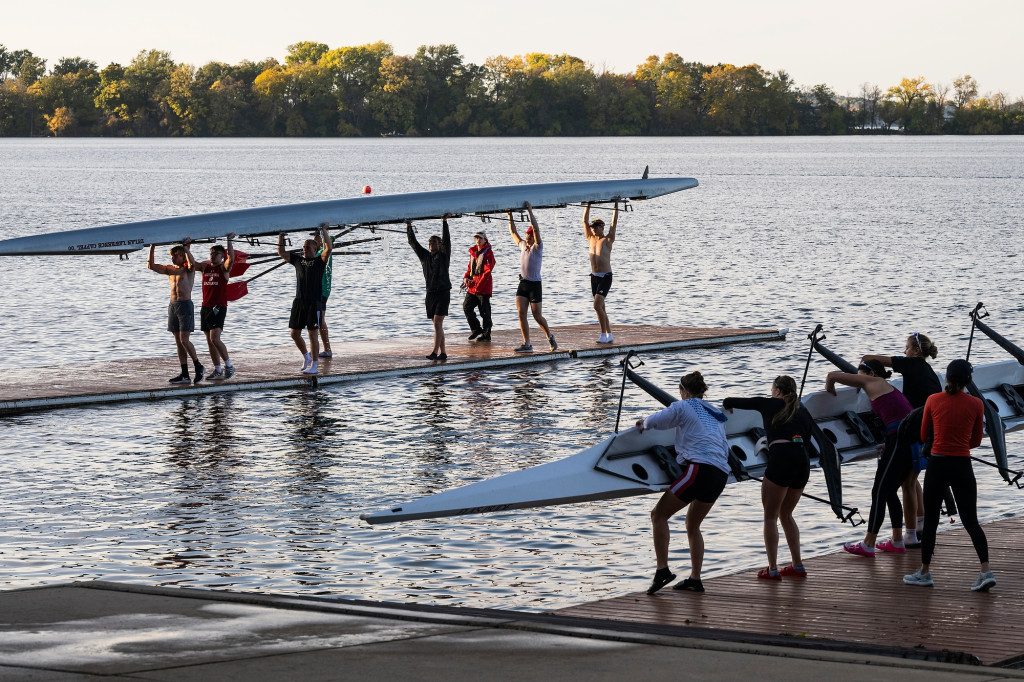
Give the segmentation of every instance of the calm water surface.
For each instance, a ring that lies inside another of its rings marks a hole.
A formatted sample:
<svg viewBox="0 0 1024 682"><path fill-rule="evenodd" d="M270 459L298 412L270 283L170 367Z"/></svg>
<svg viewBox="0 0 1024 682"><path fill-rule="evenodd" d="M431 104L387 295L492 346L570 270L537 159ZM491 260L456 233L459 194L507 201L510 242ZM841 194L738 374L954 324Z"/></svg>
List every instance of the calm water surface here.
<svg viewBox="0 0 1024 682"><path fill-rule="evenodd" d="M608 302L612 323L786 327L792 331L786 342L646 355L643 373L668 388L683 371L700 368L711 386L710 398L763 393L774 375L803 373L806 335L818 321L828 325L828 345L852 360L865 352L900 352L907 332L926 331L940 347L939 365L965 352L973 303L986 302L994 328L1023 343L1021 219L1024 214L1024 139L947 137L922 139L332 140L0 140L0 238L164 216L352 196L368 183L378 194L501 184L637 176L649 163L652 175L685 175L699 178L700 188L645 203L621 217L614 257L616 283ZM565 456L603 438L614 424L620 378L616 359L563 362L507 371L396 379L306 391L237 394L29 414L0 420L0 589L86 579L522 609L549 609L644 589L653 566L647 514L655 497L379 527L361 524L358 513ZM108 257L6 259L0 262L0 369L60 364L77 373L87 361L174 353L164 326L167 280L146 270L144 253L124 263ZM401 235L393 235L364 255L335 259L333 340L423 335L421 270ZM545 237L545 313L553 325L593 322L579 208L541 213ZM730 486L705 524L707 576L764 564L758 487L748 483ZM231 306L225 338L231 350L284 345L293 277L280 269L253 284L250 295ZM494 300L496 326L513 329L517 254L500 223L454 220L453 239L461 250L481 226L490 232L498 261ZM798 509L806 553L826 552L863 531L839 524L825 506L805 501ZM1024 493L1005 487L994 470L977 467L985 519L1024 512ZM846 501L866 509L873 467L869 462L844 469ZM631 388L623 412L626 423L656 408L651 399ZM674 524L673 568L685 570L688 558L681 519ZM983 338L971 354L978 362L1009 358ZM816 390L830 366L815 358L808 383ZM1020 433L1008 437L1011 465L1022 466ZM813 473L808 492L824 492L820 474ZM448 332L464 333L464 321L453 315ZM421 238L440 229L423 223Z"/></svg>

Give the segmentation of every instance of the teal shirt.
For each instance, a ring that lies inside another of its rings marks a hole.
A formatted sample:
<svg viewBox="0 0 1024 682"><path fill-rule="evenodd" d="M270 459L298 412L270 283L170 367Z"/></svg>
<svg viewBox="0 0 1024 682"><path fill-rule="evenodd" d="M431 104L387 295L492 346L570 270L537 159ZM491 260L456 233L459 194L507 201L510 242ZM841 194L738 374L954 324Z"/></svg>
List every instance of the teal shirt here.
<svg viewBox="0 0 1024 682"><path fill-rule="evenodd" d="M322 280L322 295L324 299L328 299L331 291L332 277L333 254L327 261ZM318 258L322 253L323 247L317 253Z"/></svg>

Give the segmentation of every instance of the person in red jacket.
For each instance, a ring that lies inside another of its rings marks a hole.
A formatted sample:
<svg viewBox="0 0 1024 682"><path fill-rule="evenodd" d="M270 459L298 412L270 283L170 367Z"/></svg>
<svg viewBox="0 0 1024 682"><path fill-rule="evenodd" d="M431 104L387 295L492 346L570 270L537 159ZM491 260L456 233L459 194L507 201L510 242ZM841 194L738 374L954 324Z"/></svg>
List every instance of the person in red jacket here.
<svg viewBox="0 0 1024 682"><path fill-rule="evenodd" d="M963 527L968 531L981 565L980 574L971 587L972 591L987 591L997 584L994 575L990 570L987 539L977 517L977 486L971 462L970 450L981 445L984 422L984 407L981 400L963 391L971 382L973 368L967 360L957 359L950 363L946 371L946 385L944 391L928 397L924 407L921 435L923 442L933 438L924 485L924 498L925 520L922 541L922 565L918 571L904 577L904 582L911 585L932 586L933 580L930 571L930 564L934 550L943 492L947 486L952 489Z"/></svg>
<svg viewBox="0 0 1024 682"><path fill-rule="evenodd" d="M227 311L227 287L231 269L235 259L233 243L234 233L229 233L227 237L227 248L215 244L210 249L210 260L195 264L196 269L203 274L202 284L201 331L205 334L214 370L208 377L209 381L229 379L234 375L235 369L230 360L227 348L221 338ZM222 358L225 366L224 370L220 369Z"/></svg>
<svg viewBox="0 0 1024 682"><path fill-rule="evenodd" d="M492 272L495 262L492 249L485 232L481 231L474 235L475 243L469 250L470 258L464 277L464 287L466 291L463 307L466 317L472 332L468 340L490 341L492 328L491 309L490 300L492 292ZM478 320L475 310L479 306L483 324Z"/></svg>

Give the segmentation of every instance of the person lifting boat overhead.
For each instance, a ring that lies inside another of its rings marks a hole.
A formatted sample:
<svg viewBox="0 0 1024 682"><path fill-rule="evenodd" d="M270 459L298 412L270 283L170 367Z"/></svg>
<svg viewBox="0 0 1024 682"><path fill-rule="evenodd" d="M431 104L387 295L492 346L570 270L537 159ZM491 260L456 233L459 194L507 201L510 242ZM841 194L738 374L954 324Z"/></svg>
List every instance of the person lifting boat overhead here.
<svg viewBox="0 0 1024 682"><path fill-rule="evenodd" d="M601 331L597 343L610 343L614 341L609 320L605 308L605 300L612 285L611 252L615 238L617 221L619 211L618 200L616 200L611 224L606 236L604 232L605 225L603 220L599 218L589 222L591 203L587 202L583 217L584 231L588 242L591 271L590 278L594 309L597 315Z"/></svg>
<svg viewBox="0 0 1024 682"><path fill-rule="evenodd" d="M930 564L933 556L943 494L947 486L951 487L963 526L968 532L980 562L980 574L971 587L971 591L987 591L996 585L994 574L990 571L987 538L978 520L977 511L977 486L971 462L970 450L981 445L984 422L984 407L981 400L963 391L972 380L973 368L966 359L956 359L949 364L946 371L946 385L944 391L928 397L924 409L920 436L921 440L933 439L924 485L925 523L922 539L922 565L916 572L904 577L904 583L921 586L933 586L933 580L930 571Z"/></svg>
<svg viewBox="0 0 1024 682"><path fill-rule="evenodd" d="M205 335L214 368L207 380L221 380L230 379L236 371L230 360L227 348L221 338L226 316L228 300L227 289L231 269L235 258L233 245L234 233L228 233L227 238L227 248L218 244L210 246L210 260L196 264L196 269L202 272L202 290L203 298L200 312L201 330ZM223 359L225 367L221 370L221 359Z"/></svg>
<svg viewBox="0 0 1024 682"><path fill-rule="evenodd" d="M871 492L871 505L867 529L863 541L843 544L844 550L850 553L871 558L875 556L876 538L883 521L883 506L888 506L892 528L892 539L883 542L879 549L892 552L903 546L903 510L896 492L907 478L912 466L909 439L899 437L898 428L903 419L912 411L912 407L904 395L886 380L892 375L876 359L859 364L857 375L836 371L827 374L824 390L836 396L836 383L863 389L870 400L871 408L885 426L886 433Z"/></svg>
<svg viewBox="0 0 1024 682"><path fill-rule="evenodd" d="M278 236L277 254L296 269L296 293L292 306L289 321L290 335L304 359L301 370L302 374L317 375L319 348L318 329L320 325L323 275L332 251L332 244L327 231L327 223L322 223L320 227L323 240L323 250L318 254L319 246L315 240L309 238L304 241L301 253L288 252L285 247L284 234ZM307 330L310 343L309 352L302 336L303 327Z"/></svg>
<svg viewBox="0 0 1024 682"><path fill-rule="evenodd" d="M903 547L893 545L896 550L920 547L919 534L923 529L924 519L922 486L918 481L919 474L926 465L926 444L919 441L924 404L929 396L942 391L942 386L937 375L927 361L927 357L936 358L938 353L936 345L925 335L915 332L906 338L904 356L891 356L870 354L863 357L861 362L877 361L903 376L903 393L914 409L900 424L898 437L910 443L912 462L912 469L903 485L903 503L906 528Z"/></svg>
<svg viewBox="0 0 1024 682"><path fill-rule="evenodd" d="M636 422L636 426L642 433L644 429L675 430L674 447L677 461L682 467L682 475L664 492L651 513L653 541L656 558L656 571L647 594L653 594L676 578L667 565L670 535L669 518L689 505L685 521L691 559L690 576L676 584L673 589L704 592L700 576L704 553L704 541L699 527L724 489L728 478L728 445L725 433L726 415L703 399L708 387L700 373L695 371L682 376L679 387L681 399L658 412Z"/></svg>
<svg viewBox="0 0 1024 682"><path fill-rule="evenodd" d="M481 231L474 235L475 244L469 248L470 259L463 279L466 292L463 304L463 309L471 330L469 340L490 341L492 328L491 307L490 301L493 286L491 273L495 264L495 260L492 249L485 232ZM474 311L479 306L483 324L478 319Z"/></svg>
<svg viewBox="0 0 1024 682"><path fill-rule="evenodd" d="M326 309L332 286L333 254L327 260L322 281L322 291L319 335L324 349L318 354L320 359L329 359L334 356L330 345L328 324L326 318ZM319 233L314 233L312 238L316 241L318 249L317 256L321 255L324 247L324 237ZM329 223L323 223L322 228L329 229ZM333 247L333 238L327 237L331 242Z"/></svg>
<svg viewBox="0 0 1024 682"><path fill-rule="evenodd" d="M809 440L813 425L812 418L801 406L795 381L791 376L777 376L771 386L769 398L726 398L721 405L730 414L734 408L757 411L762 418L768 444L768 463L762 480L761 495L764 514L764 539L769 567L758 572L758 578L779 580L784 576L801 578L808 576L801 559L799 530L793 514L809 478L810 466ZM792 562L780 571L777 566L778 525L781 521Z"/></svg>
<svg viewBox="0 0 1024 682"><path fill-rule="evenodd" d="M542 313L542 291L541 268L543 253L543 245L538 224L532 210L531 202L524 202L524 207L528 213L531 225L526 229L526 239L521 238L516 229L514 220L511 212L507 212L510 233L514 241L521 251L521 269L519 283L516 294L516 304L520 329L523 341L522 345L513 350L519 353L526 353L534 351L530 339L530 331L526 316L528 307L538 324L546 334L551 352L557 350L558 345Z"/></svg>
<svg viewBox="0 0 1024 682"><path fill-rule="evenodd" d="M449 273L451 250L451 242L447 218L452 215L446 212L442 220L442 236L432 235L428 241L429 249L423 247L416 238L411 221L406 222L408 241L420 261L426 286L425 306L427 318L432 321L434 333L432 352L425 357L429 360L443 362L447 360L443 322L449 311L451 284Z"/></svg>
<svg viewBox="0 0 1024 682"><path fill-rule="evenodd" d="M147 263L147 268L157 273L166 275L170 283L170 302L168 308L168 330L174 337L178 359L181 367L180 373L169 380L170 383L181 384L191 383L186 360L191 357L195 370L194 383L198 384L204 378L205 370L199 360L194 346L189 339L190 333L194 331L194 305L191 297L195 274L195 262L188 248L192 240L186 238L181 245L176 245L170 249L171 265L155 264L154 244L150 245Z"/></svg>

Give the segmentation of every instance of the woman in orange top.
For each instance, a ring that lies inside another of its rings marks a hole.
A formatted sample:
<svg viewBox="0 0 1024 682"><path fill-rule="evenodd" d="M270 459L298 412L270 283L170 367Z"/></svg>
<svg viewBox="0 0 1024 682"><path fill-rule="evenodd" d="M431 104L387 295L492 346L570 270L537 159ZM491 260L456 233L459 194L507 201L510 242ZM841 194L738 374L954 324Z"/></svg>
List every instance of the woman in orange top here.
<svg viewBox="0 0 1024 682"><path fill-rule="evenodd" d="M925 404L921 432L922 441L933 439L924 485L925 520L922 541L922 565L918 571L904 577L904 582L912 585L931 586L930 562L934 551L941 504L944 488L950 486L960 513L961 522L968 532L981 563L981 573L971 587L972 591L986 591L997 584L989 565L987 539L977 517L977 487L969 451L981 444L984 424L984 408L981 400L964 392L965 387L971 382L973 368L967 360L956 359L947 366L945 392L929 396Z"/></svg>

